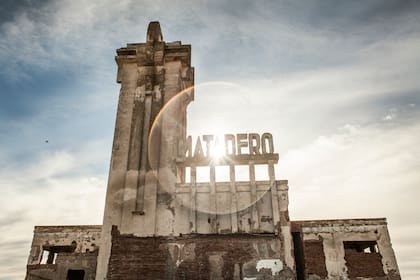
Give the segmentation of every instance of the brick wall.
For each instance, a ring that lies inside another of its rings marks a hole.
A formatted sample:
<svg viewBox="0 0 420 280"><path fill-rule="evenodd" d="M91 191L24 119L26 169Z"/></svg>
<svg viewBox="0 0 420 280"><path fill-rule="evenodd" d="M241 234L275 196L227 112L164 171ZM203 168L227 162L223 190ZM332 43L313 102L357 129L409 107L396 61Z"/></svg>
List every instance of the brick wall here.
<svg viewBox="0 0 420 280"><path fill-rule="evenodd" d="M357 252L356 250L346 249L345 252L345 258L347 269L347 273L350 278L363 277L377 277L386 276L383 270L382 259L381 255L378 253L371 253Z"/></svg>
<svg viewBox="0 0 420 280"><path fill-rule="evenodd" d="M323 249L323 245L322 241L314 241L305 241L304 244L305 271L305 274L308 275L312 274L317 275L322 278L327 278L327 272L325 262L325 257Z"/></svg>
<svg viewBox="0 0 420 280"><path fill-rule="evenodd" d="M270 269L261 269L257 272L256 263L262 259L280 259L280 251L281 245L278 237L270 234L262 235L238 234L214 235L191 235L173 238L165 237L147 237L141 238L130 235L121 235L115 226L113 227L112 236L112 246L108 272L108 279L227 279L242 279L246 277L256 277L256 279L286 279L286 273L289 278L292 273L288 268L283 269L281 273L274 275Z"/></svg>

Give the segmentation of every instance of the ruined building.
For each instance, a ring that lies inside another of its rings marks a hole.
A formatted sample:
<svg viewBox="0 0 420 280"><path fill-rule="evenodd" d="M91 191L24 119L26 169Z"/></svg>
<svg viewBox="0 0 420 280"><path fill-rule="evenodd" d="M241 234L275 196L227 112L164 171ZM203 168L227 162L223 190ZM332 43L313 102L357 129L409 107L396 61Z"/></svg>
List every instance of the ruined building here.
<svg viewBox="0 0 420 280"><path fill-rule="evenodd" d="M275 179L274 166L280 157L275 153L271 134L226 134L221 140L210 134L193 139L187 135L187 107L194 99L194 69L191 65L191 46L175 42L164 42L158 22L151 22L148 29L146 43L130 44L117 50L116 60L118 67L117 82L121 84L103 224L99 226L36 226L28 263L26 279L85 279L266 279L401 279L390 240L385 219L365 219L290 221L288 211L288 181ZM235 180L235 170L240 164L249 167L249 181ZM230 172L230 180L223 182L216 181L216 166L226 166ZM267 180L256 180L255 165L264 165L267 171ZM209 174L209 182L197 182L197 169L207 167ZM225 147L224 155L218 158L212 157L211 148L221 144Z"/></svg>

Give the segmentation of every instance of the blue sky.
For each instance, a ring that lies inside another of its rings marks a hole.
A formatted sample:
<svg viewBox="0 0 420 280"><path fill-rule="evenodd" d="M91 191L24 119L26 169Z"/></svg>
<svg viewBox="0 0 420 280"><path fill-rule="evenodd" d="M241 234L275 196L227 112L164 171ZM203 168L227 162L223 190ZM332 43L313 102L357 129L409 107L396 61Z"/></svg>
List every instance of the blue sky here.
<svg viewBox="0 0 420 280"><path fill-rule="evenodd" d="M201 134L209 132L272 132L280 159L276 172L279 179L289 179L291 219L386 217L403 279L418 279L420 275L420 250L419 191L420 150L418 143L420 132L420 5L418 1L251 1L247 0L219 1L138 1L130 0L114 1L34 1L6 1L0 3L0 175L0 251L0 279L23 279L34 225L67 224L101 224L119 87L116 80L115 50L131 42L144 42L148 21L159 19L165 41L181 41L192 45L192 62L196 69L196 84L210 82L209 90L196 91L196 99L189 111L189 128L191 133ZM209 96L206 92L219 92L219 96Z"/></svg>

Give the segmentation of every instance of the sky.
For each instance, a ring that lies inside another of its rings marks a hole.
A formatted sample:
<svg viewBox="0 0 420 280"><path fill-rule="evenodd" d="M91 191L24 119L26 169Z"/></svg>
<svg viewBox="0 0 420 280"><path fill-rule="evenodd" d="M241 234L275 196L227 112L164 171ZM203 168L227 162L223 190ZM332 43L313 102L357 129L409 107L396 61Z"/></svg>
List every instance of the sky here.
<svg viewBox="0 0 420 280"><path fill-rule="evenodd" d="M275 150L281 156L276 171L277 179L289 179L290 216L292 220L311 219L387 217L393 246L403 279L420 279L420 220L419 187L420 149L418 145L420 134L420 1L374 0L254 1L246 0L144 1L124 0L81 1L2 0L0 6L0 142L0 280L23 279L34 225L101 224L103 211L119 89L116 79L115 50L129 43L145 42L148 21L160 20L164 41L181 41L192 46L192 61L197 87L195 101L190 106L188 123L190 134L212 132L269 132L273 134Z"/></svg>

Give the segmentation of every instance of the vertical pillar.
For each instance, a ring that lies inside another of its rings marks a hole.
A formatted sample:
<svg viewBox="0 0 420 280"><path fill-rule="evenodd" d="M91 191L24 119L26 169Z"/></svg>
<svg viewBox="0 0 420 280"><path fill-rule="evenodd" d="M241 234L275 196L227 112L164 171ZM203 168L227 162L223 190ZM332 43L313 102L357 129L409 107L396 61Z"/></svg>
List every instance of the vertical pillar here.
<svg viewBox="0 0 420 280"><path fill-rule="evenodd" d="M144 195L145 189L144 191L146 181L146 177L148 154L148 138L150 129L151 113L152 98L151 94L146 93L145 102L144 120L143 125L142 145L141 154L140 169L137 188L137 194L135 211L140 214L144 214Z"/></svg>
<svg viewBox="0 0 420 280"><path fill-rule="evenodd" d="M53 251L49 251L48 257L46 263L48 264L52 264L54 263L55 253Z"/></svg>
<svg viewBox="0 0 420 280"><path fill-rule="evenodd" d="M236 182L235 173L235 167L234 165L230 165L230 185L231 205L231 210L230 208L231 216L231 223L232 233L234 233L238 232L238 218L237 214L238 210L238 201L235 180Z"/></svg>
<svg viewBox="0 0 420 280"><path fill-rule="evenodd" d="M196 213L197 215L196 206L196 191L197 187L196 182L196 168L193 164L190 168L190 229L192 233L196 233L197 231L197 218Z"/></svg>
<svg viewBox="0 0 420 280"><path fill-rule="evenodd" d="M273 222L275 233L278 234L280 218L279 211L280 211L279 204L277 188L275 178L274 165L273 161L269 161L268 168L269 179L270 185L271 196L273 215Z"/></svg>
<svg viewBox="0 0 420 280"><path fill-rule="evenodd" d="M111 245L112 241L111 230L113 225L120 227L122 223L123 209L125 202L124 198L126 190L125 190L128 161L131 124L134 101L134 92L137 85L137 65L134 63L120 63L118 69L118 74L117 81L121 82L121 88L119 97L111 159L108 181L105 205L101 238L101 243L98 257L96 279L101 280L105 279L107 272L109 259L111 252Z"/></svg>
<svg viewBox="0 0 420 280"><path fill-rule="evenodd" d="M257 203L257 193L255 175L255 166L253 161L249 161L249 175L250 179L251 197L251 223L252 221L251 230L253 232L258 232L259 230L259 217Z"/></svg>
<svg viewBox="0 0 420 280"><path fill-rule="evenodd" d="M216 199L217 193L216 195L215 176L215 168L214 164L211 164L210 169L210 210L211 228L211 232L213 233L217 233L217 213L216 215L217 209Z"/></svg>

